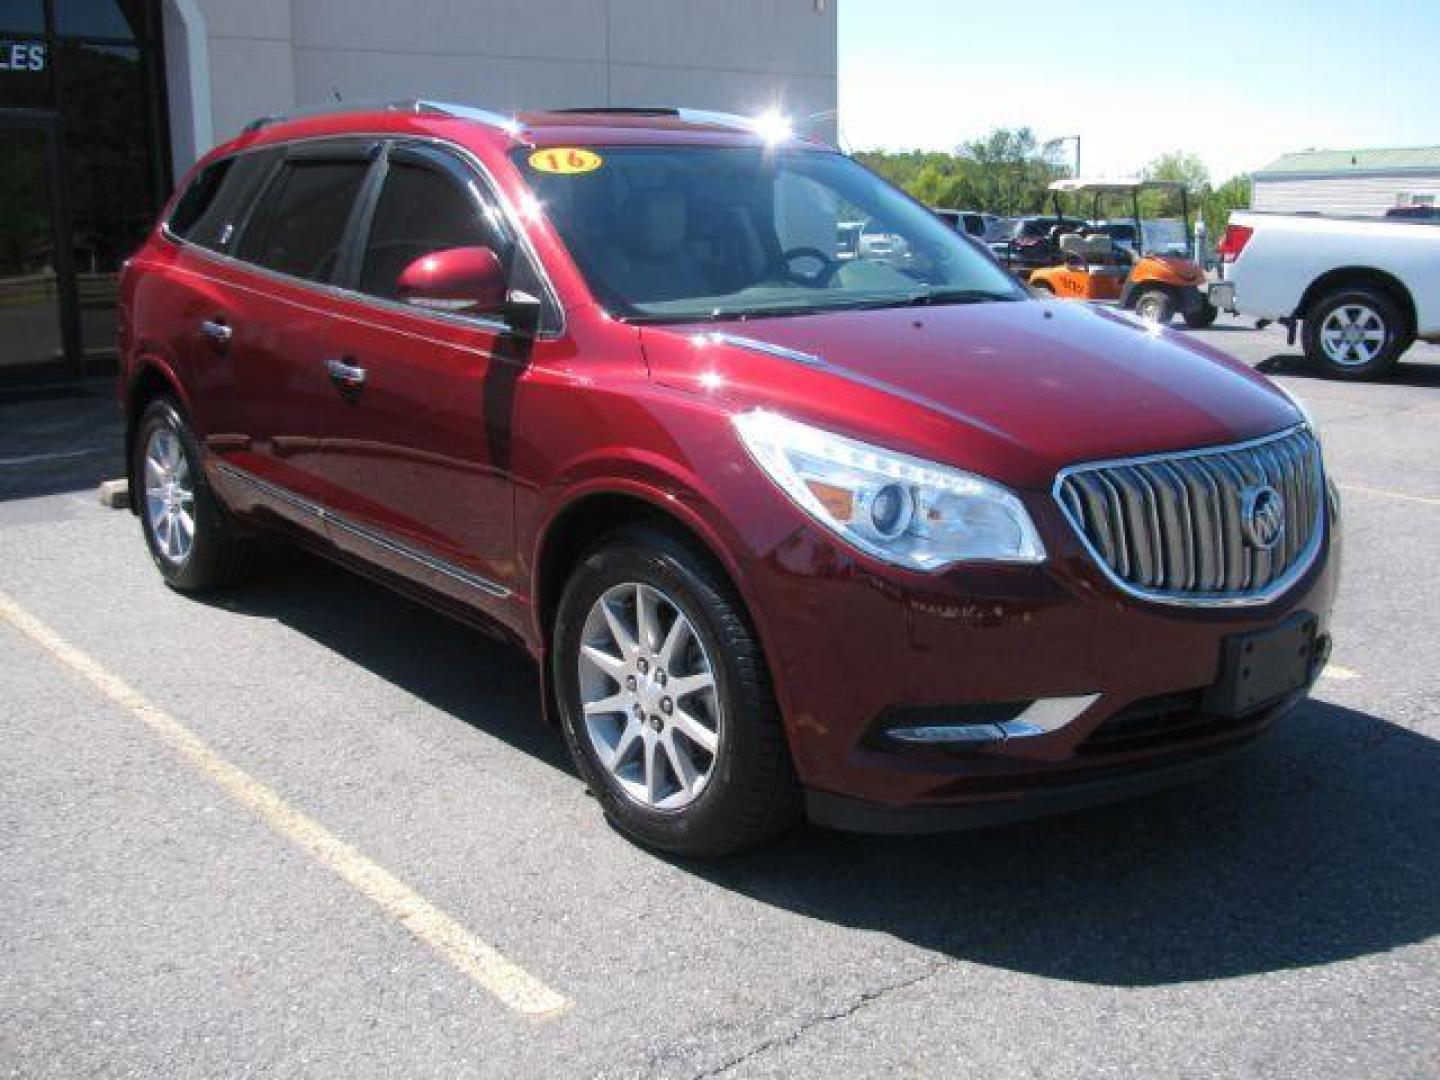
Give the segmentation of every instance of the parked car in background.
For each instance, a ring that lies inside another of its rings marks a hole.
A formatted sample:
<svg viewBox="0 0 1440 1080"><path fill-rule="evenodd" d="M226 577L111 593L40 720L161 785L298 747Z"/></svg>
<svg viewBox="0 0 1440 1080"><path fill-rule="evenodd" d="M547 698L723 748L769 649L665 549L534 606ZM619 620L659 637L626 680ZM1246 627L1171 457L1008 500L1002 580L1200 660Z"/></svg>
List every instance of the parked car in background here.
<svg viewBox="0 0 1440 1080"><path fill-rule="evenodd" d="M934 208L934 212L952 228L982 243L988 243L1002 239L1006 235L1005 225L1006 219L994 214L973 211L944 208Z"/></svg>
<svg viewBox="0 0 1440 1080"><path fill-rule="evenodd" d="M1216 250L1224 270L1224 282L1212 291L1212 300L1233 313L1279 322L1289 327L1292 343L1298 332L1306 357L1326 374L1339 378L1366 379L1384 376L1415 340L1440 341L1440 223L1400 218L1375 219L1326 217L1318 215L1234 211Z"/></svg>
<svg viewBox="0 0 1440 1080"><path fill-rule="evenodd" d="M244 573L260 533L283 535L442 610L520 643L537 659L543 703L606 818L639 843L689 856L715 856L765 840L805 813L822 824L890 832L1006 822L1190 780L1256 737L1301 700L1326 663L1335 580L1336 511L1315 432L1286 392L1246 366L1086 305L1036 301L972 242L845 155L740 118L669 109L502 114L415 101L391 107L264 121L202 159L124 274L121 345L130 483L146 546L163 580L181 592L215 588ZM860 227L852 259L836 258L841 211Z"/></svg>
<svg viewBox="0 0 1440 1080"><path fill-rule="evenodd" d="M1433 205L1413 205L1402 207L1394 207L1387 210L1384 217L1388 218L1431 221L1440 220L1440 208Z"/></svg>

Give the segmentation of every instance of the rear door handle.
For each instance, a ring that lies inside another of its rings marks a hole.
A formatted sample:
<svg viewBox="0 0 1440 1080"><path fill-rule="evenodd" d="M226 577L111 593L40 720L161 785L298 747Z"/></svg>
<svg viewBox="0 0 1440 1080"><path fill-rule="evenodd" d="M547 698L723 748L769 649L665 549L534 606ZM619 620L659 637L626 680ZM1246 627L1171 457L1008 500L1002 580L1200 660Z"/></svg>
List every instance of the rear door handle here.
<svg viewBox="0 0 1440 1080"><path fill-rule="evenodd" d="M215 345L221 347L228 346L233 336L233 329L219 317L201 322L199 329L200 335Z"/></svg>
<svg viewBox="0 0 1440 1080"><path fill-rule="evenodd" d="M366 378L366 370L344 359L333 358L326 361L326 368L332 380L344 388L358 388L364 385Z"/></svg>

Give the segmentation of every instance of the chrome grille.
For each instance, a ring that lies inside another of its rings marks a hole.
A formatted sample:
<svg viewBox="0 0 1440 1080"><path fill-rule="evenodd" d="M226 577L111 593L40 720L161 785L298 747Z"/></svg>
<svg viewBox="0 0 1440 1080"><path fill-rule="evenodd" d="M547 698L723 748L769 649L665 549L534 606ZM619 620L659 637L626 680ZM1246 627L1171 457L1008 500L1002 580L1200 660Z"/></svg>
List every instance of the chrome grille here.
<svg viewBox="0 0 1440 1080"><path fill-rule="evenodd" d="M1285 585L1309 563L1318 545L1324 492L1319 446L1308 428L1300 427L1266 438L1232 446L1077 466L1062 471L1055 492L1064 511L1095 557L1123 589L1146 598L1182 602L1225 602L1263 599ZM1246 492L1260 486L1271 486L1284 500L1284 531L1273 547L1265 551L1248 540L1242 520Z"/></svg>

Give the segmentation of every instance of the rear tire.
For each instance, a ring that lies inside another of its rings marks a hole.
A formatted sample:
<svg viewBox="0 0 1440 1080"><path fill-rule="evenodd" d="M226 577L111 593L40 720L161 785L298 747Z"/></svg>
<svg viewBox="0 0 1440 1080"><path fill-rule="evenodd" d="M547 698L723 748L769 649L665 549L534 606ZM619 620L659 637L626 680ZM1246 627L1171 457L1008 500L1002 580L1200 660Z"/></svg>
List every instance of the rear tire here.
<svg viewBox="0 0 1440 1080"><path fill-rule="evenodd" d="M1133 310L1138 317L1145 321L1164 326L1171 322L1175 309L1175 300L1167 290L1151 288L1142 290L1136 299Z"/></svg>
<svg viewBox="0 0 1440 1080"><path fill-rule="evenodd" d="M1382 377L1391 371L1407 344L1407 327L1397 305L1383 292L1363 286L1352 286L1338 289L1324 295L1311 305L1303 318L1302 345L1307 359L1329 377L1357 381Z"/></svg>
<svg viewBox="0 0 1440 1080"><path fill-rule="evenodd" d="M150 554L166 583L180 592L197 592L226 585L244 576L255 564L257 540L244 534L210 487L203 472L198 444L174 401L161 396L147 406L136 429L131 472L142 530Z"/></svg>
<svg viewBox="0 0 1440 1080"><path fill-rule="evenodd" d="M1185 314L1184 319L1186 325L1192 329L1206 329L1214 323L1218 315L1218 308L1212 304L1206 301L1199 309Z"/></svg>
<svg viewBox="0 0 1440 1080"><path fill-rule="evenodd" d="M552 637L552 674L566 742L579 770L613 827L643 845L686 857L714 858L756 845L790 826L800 814L800 794L764 658L736 592L706 553L666 531L638 527L616 532L593 548L575 568L561 598ZM682 634L671 635L681 619L689 624ZM686 644L668 648L672 636Z"/></svg>

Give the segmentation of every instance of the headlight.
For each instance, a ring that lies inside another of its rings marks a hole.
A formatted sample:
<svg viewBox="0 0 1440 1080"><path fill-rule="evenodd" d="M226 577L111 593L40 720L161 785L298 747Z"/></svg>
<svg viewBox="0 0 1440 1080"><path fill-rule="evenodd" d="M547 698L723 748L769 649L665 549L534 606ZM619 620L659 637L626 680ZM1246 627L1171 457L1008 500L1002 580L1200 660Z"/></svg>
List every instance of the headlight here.
<svg viewBox="0 0 1440 1080"><path fill-rule="evenodd" d="M1011 491L982 477L858 442L761 409L732 418L743 443L762 469L805 511L856 547L887 562L919 570L932 570L960 561L983 560L1034 563L1045 559L1044 547L1023 505Z"/></svg>

